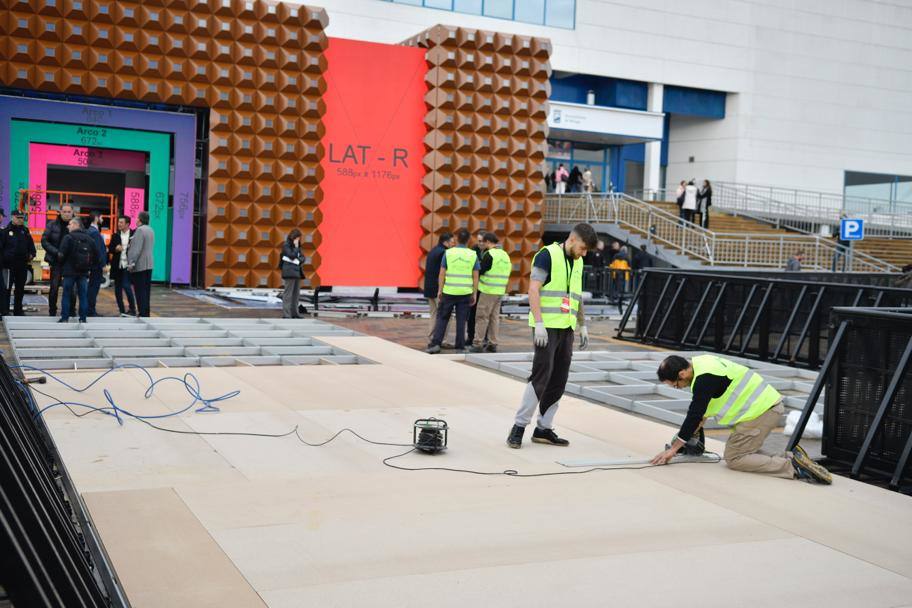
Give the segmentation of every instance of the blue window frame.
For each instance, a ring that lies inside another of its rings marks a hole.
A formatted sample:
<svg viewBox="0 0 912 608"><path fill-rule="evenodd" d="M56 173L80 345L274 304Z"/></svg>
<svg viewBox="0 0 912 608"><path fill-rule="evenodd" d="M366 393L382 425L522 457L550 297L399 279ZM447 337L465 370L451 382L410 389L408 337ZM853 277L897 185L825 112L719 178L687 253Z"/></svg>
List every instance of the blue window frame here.
<svg viewBox="0 0 912 608"><path fill-rule="evenodd" d="M575 16L576 0L382 0L401 4L497 18L527 23L567 29L575 29Z"/></svg>

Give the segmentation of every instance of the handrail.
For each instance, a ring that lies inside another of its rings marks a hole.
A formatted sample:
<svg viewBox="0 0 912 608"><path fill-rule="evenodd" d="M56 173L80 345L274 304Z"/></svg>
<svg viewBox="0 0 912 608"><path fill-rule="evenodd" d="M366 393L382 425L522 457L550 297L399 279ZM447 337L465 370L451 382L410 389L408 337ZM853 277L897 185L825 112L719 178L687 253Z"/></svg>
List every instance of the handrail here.
<svg viewBox="0 0 912 608"><path fill-rule="evenodd" d="M912 204L882 199L846 196L838 194L719 181L714 184L713 205L718 208L767 220L789 220L785 223L788 227L814 232L822 225L837 226L842 213L866 220L866 235L896 238L912 238Z"/></svg>
<svg viewBox="0 0 912 608"><path fill-rule="evenodd" d="M789 256L801 249L805 254L804 267L808 269L829 270L837 266L856 271L899 271L898 267L863 252L844 249L832 241L816 235L755 233L730 233L714 232L680 218L656 206L623 193L597 194L547 195L543 220L547 222L561 224L582 222L615 224L675 252L709 265L722 266L783 268Z"/></svg>

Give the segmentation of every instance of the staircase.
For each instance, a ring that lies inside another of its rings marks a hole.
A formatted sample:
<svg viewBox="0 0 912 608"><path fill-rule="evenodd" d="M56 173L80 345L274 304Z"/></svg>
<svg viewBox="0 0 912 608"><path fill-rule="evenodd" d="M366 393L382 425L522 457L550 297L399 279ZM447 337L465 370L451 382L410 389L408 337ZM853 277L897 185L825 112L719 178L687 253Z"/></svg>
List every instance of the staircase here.
<svg viewBox="0 0 912 608"><path fill-rule="evenodd" d="M890 263L900 268L908 264L912 264L912 239L869 238L867 237L860 241L855 241L853 246L854 251L859 252L859 251Z"/></svg>
<svg viewBox="0 0 912 608"><path fill-rule="evenodd" d="M797 234L752 219L711 211L709 230L677 218L677 204L665 202L648 203L625 194L614 193L596 196L584 194L547 196L543 221L549 224L566 225L581 222L593 223L602 232L620 229L633 238L627 240L653 243L691 263L682 264L672 263L679 267L693 265L754 268L783 268L787 259L800 249L804 252L803 268L811 270L829 270L837 250L834 240L812 235ZM898 267L856 249L851 259L851 270L862 272L896 272Z"/></svg>

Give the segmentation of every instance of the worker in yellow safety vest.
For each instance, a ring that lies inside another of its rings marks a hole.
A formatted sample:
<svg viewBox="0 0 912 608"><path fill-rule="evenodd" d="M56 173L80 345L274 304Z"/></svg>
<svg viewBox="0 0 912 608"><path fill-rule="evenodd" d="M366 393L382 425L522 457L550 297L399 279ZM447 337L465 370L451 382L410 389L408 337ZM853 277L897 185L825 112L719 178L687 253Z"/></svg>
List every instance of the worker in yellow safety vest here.
<svg viewBox="0 0 912 608"><path fill-rule="evenodd" d="M689 387L693 395L686 417L672 443L652 460L652 464L665 464L699 432L708 418L715 418L718 424L732 428L724 453L724 458L728 467L734 470L766 474L789 479L798 479L814 483L831 484L831 474L823 467L812 460L803 448L798 445L792 454L768 455L760 452L763 443L772 430L777 427L784 412L781 394L758 373L743 365L715 355L697 355L690 360L673 354L662 361L657 371L658 379L666 385L681 389Z"/></svg>
<svg viewBox="0 0 912 608"><path fill-rule="evenodd" d="M569 446L569 441L558 436L553 428L553 421L567 382L572 356L575 331L579 330L581 350L587 348L589 339L585 321L582 298L583 256L597 245L597 236L591 224L577 224L563 243L555 243L540 250L533 258L529 292L529 324L533 329L534 351L531 374L506 443L510 448L520 448L525 430L537 408L539 414L532 437L533 442L559 446Z"/></svg>
<svg viewBox="0 0 912 608"><path fill-rule="evenodd" d="M447 249L441 262L441 267L439 272L438 315L433 335L426 351L431 354L439 353L450 315L455 309L456 319L456 329L455 348L457 352L465 349L466 322L470 308L475 302L478 285L480 264L476 252L466 247L471 234L463 228L456 231L457 246Z"/></svg>
<svg viewBox="0 0 912 608"><path fill-rule="evenodd" d="M481 258L478 290L479 290L476 315L476 328L473 344L468 349L472 352L496 352L497 348L501 301L508 288L512 266L509 255L502 249L498 247L499 239L495 233L485 232L480 243L483 250Z"/></svg>

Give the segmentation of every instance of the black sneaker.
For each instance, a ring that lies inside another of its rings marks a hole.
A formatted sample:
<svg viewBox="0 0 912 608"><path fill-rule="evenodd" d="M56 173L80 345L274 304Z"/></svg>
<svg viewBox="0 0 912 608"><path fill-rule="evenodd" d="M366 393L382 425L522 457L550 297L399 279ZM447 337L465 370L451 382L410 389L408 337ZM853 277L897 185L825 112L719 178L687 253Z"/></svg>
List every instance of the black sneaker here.
<svg viewBox="0 0 912 608"><path fill-rule="evenodd" d="M558 437L553 429L543 429L536 427L533 432L532 442L547 444L564 447L569 446L570 441Z"/></svg>
<svg viewBox="0 0 912 608"><path fill-rule="evenodd" d="M441 347L438 345L429 345L425 351L426 353L431 354L437 354L441 352Z"/></svg>
<svg viewBox="0 0 912 608"><path fill-rule="evenodd" d="M517 449L521 448L525 428L514 424L507 439L507 445L511 448Z"/></svg>
<svg viewBox="0 0 912 608"><path fill-rule="evenodd" d="M484 351L485 350L481 347L472 345L468 347L467 351L471 353L480 353Z"/></svg>
<svg viewBox="0 0 912 608"><path fill-rule="evenodd" d="M495 345L489 345L485 347L485 351L491 353L496 353L497 351L497 346Z"/></svg>
<svg viewBox="0 0 912 608"><path fill-rule="evenodd" d="M803 462L796 457L792 457L792 464L795 470L797 479L810 483L818 483L828 485L832 483L831 475L826 469L819 465L813 462L813 467L809 467Z"/></svg>

